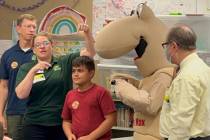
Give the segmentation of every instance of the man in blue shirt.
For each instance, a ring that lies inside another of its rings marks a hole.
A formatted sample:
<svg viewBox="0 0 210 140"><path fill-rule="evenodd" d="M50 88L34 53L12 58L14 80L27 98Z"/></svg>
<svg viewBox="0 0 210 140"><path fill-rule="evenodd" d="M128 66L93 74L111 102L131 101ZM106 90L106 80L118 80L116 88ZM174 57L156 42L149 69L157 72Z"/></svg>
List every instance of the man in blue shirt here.
<svg viewBox="0 0 210 140"><path fill-rule="evenodd" d="M33 56L33 52L31 49L33 36L35 35L37 26L36 19L35 17L29 14L22 14L17 20L17 24L16 29L19 37L19 41L12 47L6 51L4 53L2 56L0 66L0 81L1 79L0 86L0 124L2 124L4 129L7 129L8 135L14 140L23 140L21 133L22 128L23 118L25 112L26 106L26 100L21 100L17 98L15 91L15 85L16 77L19 67L23 64L32 60ZM6 113L7 119L5 119L4 115L4 111L7 103L7 106Z"/></svg>

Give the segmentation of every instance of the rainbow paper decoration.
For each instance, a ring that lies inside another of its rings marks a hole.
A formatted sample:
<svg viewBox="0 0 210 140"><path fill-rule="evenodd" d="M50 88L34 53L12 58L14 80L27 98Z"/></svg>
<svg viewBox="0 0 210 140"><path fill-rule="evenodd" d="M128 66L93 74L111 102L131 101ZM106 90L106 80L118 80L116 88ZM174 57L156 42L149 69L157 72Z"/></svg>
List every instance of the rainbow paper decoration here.
<svg viewBox="0 0 210 140"><path fill-rule="evenodd" d="M41 22L39 27L38 32L44 31L53 34L68 34L72 33L77 32L77 25L80 23L85 23L86 21L86 17L80 13L75 10L74 10L69 7L65 5L64 5L57 7L49 11L45 16Z"/></svg>
<svg viewBox="0 0 210 140"><path fill-rule="evenodd" d="M53 52L54 56L60 56L65 55L71 52L76 52L80 51L81 48L85 46L84 41L84 37L80 35L77 31L77 27L79 23L86 23L86 17L84 16L80 13L72 9L67 6L63 5L55 8L49 11L45 16L41 22L39 27L38 32L47 32L52 35L54 42Z"/></svg>

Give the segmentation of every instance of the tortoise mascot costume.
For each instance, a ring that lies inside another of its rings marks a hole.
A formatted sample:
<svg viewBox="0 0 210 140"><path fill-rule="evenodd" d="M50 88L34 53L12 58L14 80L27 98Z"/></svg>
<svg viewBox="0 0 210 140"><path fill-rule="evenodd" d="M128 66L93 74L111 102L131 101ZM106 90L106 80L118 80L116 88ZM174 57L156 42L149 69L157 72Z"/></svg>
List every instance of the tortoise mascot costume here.
<svg viewBox="0 0 210 140"><path fill-rule="evenodd" d="M165 25L157 18L155 16L151 9L144 4L142 4L142 8L139 14L123 18L119 20L111 22L107 25L98 33L96 37L95 48L99 56L107 59L116 58L126 54L131 51L135 49L136 55L134 62L138 68L140 75L144 77L140 81L129 75L123 74L116 74L111 76L116 82L115 88L117 97L125 104L126 104L134 109L134 122L133 126L134 130L134 140L158 140L162 139L159 133L159 123L161 107L163 102L164 94L166 90L170 85L174 75L175 67L167 61L164 51L161 45L166 39L167 29Z"/></svg>

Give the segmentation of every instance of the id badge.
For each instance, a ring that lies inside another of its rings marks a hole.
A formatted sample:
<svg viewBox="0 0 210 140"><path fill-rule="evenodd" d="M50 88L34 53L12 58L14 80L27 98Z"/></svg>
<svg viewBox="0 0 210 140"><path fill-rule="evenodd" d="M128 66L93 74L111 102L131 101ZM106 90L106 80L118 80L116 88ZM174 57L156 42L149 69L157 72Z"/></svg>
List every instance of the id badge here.
<svg viewBox="0 0 210 140"><path fill-rule="evenodd" d="M46 80L45 75L44 77L44 73L37 73L34 77L33 83L41 82L42 81Z"/></svg>
<svg viewBox="0 0 210 140"><path fill-rule="evenodd" d="M164 106L168 111L170 108L170 96L168 94L169 90L168 92L168 88L165 93L164 100Z"/></svg>

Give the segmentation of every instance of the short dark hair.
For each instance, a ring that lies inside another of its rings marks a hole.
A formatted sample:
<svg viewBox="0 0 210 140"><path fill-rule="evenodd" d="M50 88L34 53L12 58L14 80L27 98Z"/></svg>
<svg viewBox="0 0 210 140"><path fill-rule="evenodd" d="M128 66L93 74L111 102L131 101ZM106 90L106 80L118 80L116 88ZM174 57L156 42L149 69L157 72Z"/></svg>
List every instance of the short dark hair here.
<svg viewBox="0 0 210 140"><path fill-rule="evenodd" d="M168 34L167 38L167 42L171 42L173 41L177 43L179 47L185 50L192 50L196 48L196 40L197 38L195 32L194 33L193 29L186 25L180 25L176 26L172 28L171 29Z"/></svg>
<svg viewBox="0 0 210 140"><path fill-rule="evenodd" d="M75 58L72 63L73 68L74 67L85 66L89 71L94 70L95 70L95 66L94 61L93 59L87 56L80 56L76 58Z"/></svg>
<svg viewBox="0 0 210 140"><path fill-rule="evenodd" d="M22 23L24 19L30 20L33 21L35 20L36 22L36 17L30 14L23 14L19 16L17 20L17 24L19 27Z"/></svg>

